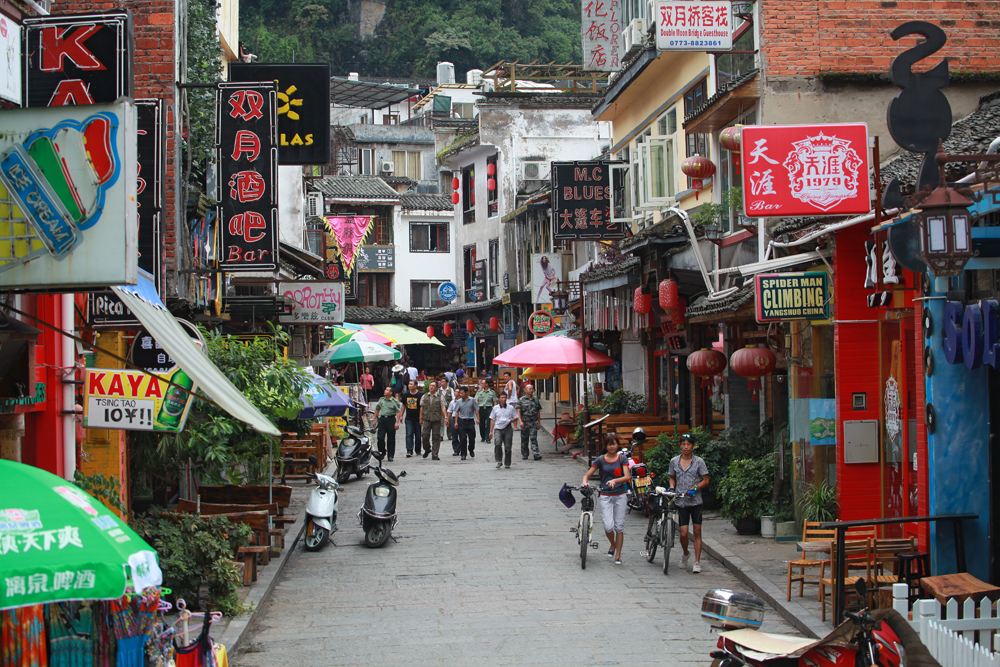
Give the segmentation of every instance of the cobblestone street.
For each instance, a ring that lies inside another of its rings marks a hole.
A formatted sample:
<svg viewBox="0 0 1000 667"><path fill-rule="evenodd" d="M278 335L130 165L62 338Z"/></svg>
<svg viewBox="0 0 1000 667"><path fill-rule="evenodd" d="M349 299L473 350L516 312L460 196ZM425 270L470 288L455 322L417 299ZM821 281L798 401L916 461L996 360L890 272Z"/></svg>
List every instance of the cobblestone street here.
<svg viewBox="0 0 1000 667"><path fill-rule="evenodd" d="M614 664L670 658L670 663L707 665L716 638L699 616L701 596L711 587L742 588L723 566L703 556L704 572L697 575L679 569L680 548L673 549L670 576L663 576L661 555L650 565L640 555L646 521L633 513L628 517L622 567L606 558L607 542L596 519L600 548L589 551L587 570L581 570L575 536L568 531L579 518L579 503L569 511L556 498L562 482L578 484L585 466L555 455L538 461L519 459L516 438L513 468L496 470L490 446L478 445L476 458L463 461L451 456L450 442L442 442L442 460L399 457L390 467L408 472L400 487L398 541L378 550L365 549L356 517L370 476L347 483L340 499L340 528L335 541L318 553L306 553L299 543L235 663L243 667L374 664L439 665ZM765 618L765 628L773 632L792 632L773 610Z"/></svg>

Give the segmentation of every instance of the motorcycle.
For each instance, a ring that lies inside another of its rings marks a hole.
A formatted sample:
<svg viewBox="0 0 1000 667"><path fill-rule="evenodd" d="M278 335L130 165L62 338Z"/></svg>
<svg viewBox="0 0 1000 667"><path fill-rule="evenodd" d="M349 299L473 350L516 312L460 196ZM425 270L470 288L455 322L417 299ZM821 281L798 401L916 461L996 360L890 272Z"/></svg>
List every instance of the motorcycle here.
<svg viewBox="0 0 1000 667"><path fill-rule="evenodd" d="M337 468L336 479L339 484L345 484L350 478L351 474L355 474L359 480L371 467L372 447L371 439L365 430L349 424L345 429L347 434L339 440L336 456Z"/></svg>
<svg viewBox="0 0 1000 667"><path fill-rule="evenodd" d="M402 471L398 476L390 470L380 465L386 453L376 451L370 454L378 460L372 468L378 481L368 485L363 506L358 513L359 521L364 531L364 545L370 548L378 548L383 546L391 536L391 532L397 521L396 507L397 489L400 478L405 477L406 472Z"/></svg>
<svg viewBox="0 0 1000 667"><path fill-rule="evenodd" d="M316 472L311 474L318 485L311 492L305 508L305 527L304 548L308 551L317 551L322 547L337 529L338 482L329 476ZM310 456L309 461L315 466L319 464L315 456Z"/></svg>

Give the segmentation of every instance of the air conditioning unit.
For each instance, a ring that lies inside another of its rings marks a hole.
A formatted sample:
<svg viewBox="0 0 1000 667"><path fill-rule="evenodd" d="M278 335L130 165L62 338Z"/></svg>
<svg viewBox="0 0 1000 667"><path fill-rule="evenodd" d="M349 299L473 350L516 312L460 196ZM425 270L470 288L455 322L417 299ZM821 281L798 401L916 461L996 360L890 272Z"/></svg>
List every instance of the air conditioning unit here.
<svg viewBox="0 0 1000 667"><path fill-rule="evenodd" d="M646 27L645 20L641 18L637 18L632 20L622 33L621 47L624 53L624 58L633 54L640 50L644 45L644 35Z"/></svg>
<svg viewBox="0 0 1000 667"><path fill-rule="evenodd" d="M525 161L521 163L521 181L542 181L550 179L550 163L547 161Z"/></svg>
<svg viewBox="0 0 1000 667"><path fill-rule="evenodd" d="M307 193L306 211L307 217L322 217L325 212L325 203L322 193L314 192Z"/></svg>
<svg viewBox="0 0 1000 667"><path fill-rule="evenodd" d="M645 27L649 32L655 34L659 18L656 13L656 8L657 4L656 0L646 0Z"/></svg>
<svg viewBox="0 0 1000 667"><path fill-rule="evenodd" d="M394 163L390 162L383 162L380 166L381 173L386 174L392 174L394 171Z"/></svg>

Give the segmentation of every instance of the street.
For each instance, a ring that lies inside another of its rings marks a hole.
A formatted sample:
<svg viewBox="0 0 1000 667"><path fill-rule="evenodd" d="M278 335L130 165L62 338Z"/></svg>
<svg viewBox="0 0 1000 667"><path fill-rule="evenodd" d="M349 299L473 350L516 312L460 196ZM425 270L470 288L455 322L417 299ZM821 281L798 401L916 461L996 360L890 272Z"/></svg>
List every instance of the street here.
<svg viewBox="0 0 1000 667"><path fill-rule="evenodd" d="M515 437L513 468L496 470L491 445L477 444L477 456L464 462L451 455L450 441L442 441L441 460L398 457L390 469L408 471L399 488L399 522L393 534L399 539L378 550L365 549L356 516L371 476L346 483L340 498L340 518L336 541L317 553L304 552L300 541L234 664L242 667L375 664L446 665L598 664L611 666L637 660L708 666L716 638L699 615L701 596L712 587L744 589L720 564L704 556L702 574L695 575L679 568L680 547L673 549L670 576L663 576L660 554L652 565L640 556L646 520L634 513L627 518L622 567L608 559L598 511L595 535L601 546L590 551L586 570L581 570L576 537L568 531L579 520L579 500L571 511L558 502L557 493L563 483L579 484L585 466L554 454L540 461L520 460L518 433ZM768 631L796 634L771 610L764 620ZM552 452L549 438L541 440L543 453Z"/></svg>

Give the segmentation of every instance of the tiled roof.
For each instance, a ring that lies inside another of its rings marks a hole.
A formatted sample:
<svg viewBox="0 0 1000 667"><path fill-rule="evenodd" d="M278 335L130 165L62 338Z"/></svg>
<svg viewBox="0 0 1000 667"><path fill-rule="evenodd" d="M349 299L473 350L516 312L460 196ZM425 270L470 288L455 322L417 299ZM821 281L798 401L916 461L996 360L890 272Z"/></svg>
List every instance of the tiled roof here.
<svg viewBox="0 0 1000 667"><path fill-rule="evenodd" d="M593 267L580 276L581 280L585 283L589 283L627 273L634 267L639 265L641 261L639 257L631 256L616 264L610 265L602 265Z"/></svg>
<svg viewBox="0 0 1000 667"><path fill-rule="evenodd" d="M700 297L688 306L686 313L689 319L714 314L726 314L734 312L754 298L754 285L753 281L741 288L733 294L721 299L709 300L707 296Z"/></svg>
<svg viewBox="0 0 1000 667"><path fill-rule="evenodd" d="M686 126L709 109L714 104L726 94L731 91L750 81L759 73L759 69L755 68L747 72L738 78L728 82L702 104L684 118L683 125Z"/></svg>
<svg viewBox="0 0 1000 667"><path fill-rule="evenodd" d="M407 177L387 176L383 176L378 177L390 186L397 185L413 185L418 182Z"/></svg>
<svg viewBox="0 0 1000 667"><path fill-rule="evenodd" d="M402 193L400 196L403 210L421 210L454 211L454 206L449 198L445 196L436 194L424 194Z"/></svg>
<svg viewBox="0 0 1000 667"><path fill-rule="evenodd" d="M399 201L399 193L397 192L378 177L372 176L327 176L322 178L309 181L310 190L318 191L334 199L382 199L392 201Z"/></svg>
<svg viewBox="0 0 1000 667"><path fill-rule="evenodd" d="M345 320L352 323L366 324L405 323L410 324L427 322L426 313L421 311L403 311L388 307L357 307L347 306L345 312Z"/></svg>
<svg viewBox="0 0 1000 667"><path fill-rule="evenodd" d="M783 218L769 230L770 236L775 237L784 234L798 231L819 223L832 223L840 221L828 216L808 216L804 217Z"/></svg>
<svg viewBox="0 0 1000 667"><path fill-rule="evenodd" d="M501 306L501 297L496 297L486 301L458 304L454 304L442 307L428 312L428 317L434 319L457 313L488 309Z"/></svg>

